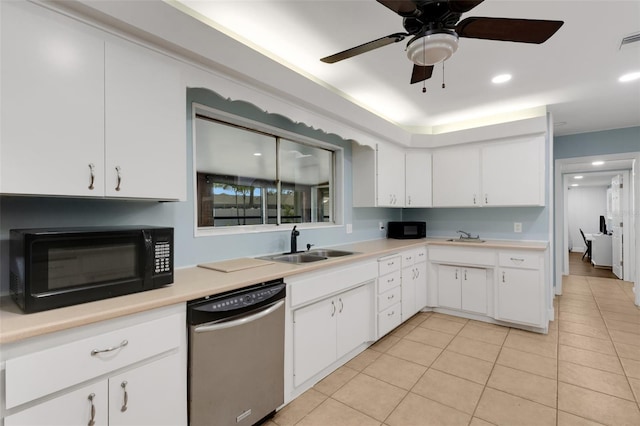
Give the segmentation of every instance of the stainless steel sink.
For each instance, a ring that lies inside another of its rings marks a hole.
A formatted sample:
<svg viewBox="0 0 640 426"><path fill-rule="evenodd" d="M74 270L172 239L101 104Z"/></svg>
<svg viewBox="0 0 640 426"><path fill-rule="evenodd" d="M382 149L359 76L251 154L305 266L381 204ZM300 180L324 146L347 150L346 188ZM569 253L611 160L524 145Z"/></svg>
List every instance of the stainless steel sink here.
<svg viewBox="0 0 640 426"><path fill-rule="evenodd" d="M328 259L327 257L316 255L304 253L297 253L293 254L285 254L269 256L262 257L262 259L266 259L275 261L291 263L308 263L315 262Z"/></svg>
<svg viewBox="0 0 640 426"><path fill-rule="evenodd" d="M451 238L453 239L448 239L445 241L452 242L472 243L483 243L487 240L483 240L475 238Z"/></svg>
<svg viewBox="0 0 640 426"><path fill-rule="evenodd" d="M330 258L337 257L352 255L354 254L354 252L326 249L315 249L305 252L309 254L326 257Z"/></svg>
<svg viewBox="0 0 640 426"><path fill-rule="evenodd" d="M326 249L315 249L309 251L293 253L287 253L258 257L261 259L276 261L281 262L298 264L315 262L325 260L332 258L346 256L354 254L354 252Z"/></svg>

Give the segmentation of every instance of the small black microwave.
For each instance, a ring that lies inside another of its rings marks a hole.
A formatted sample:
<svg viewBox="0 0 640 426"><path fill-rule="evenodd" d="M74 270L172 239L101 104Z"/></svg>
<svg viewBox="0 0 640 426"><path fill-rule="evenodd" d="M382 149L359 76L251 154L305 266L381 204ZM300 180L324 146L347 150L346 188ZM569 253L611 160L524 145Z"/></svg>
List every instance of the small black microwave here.
<svg viewBox="0 0 640 426"><path fill-rule="evenodd" d="M387 231L387 237L394 239L418 239L426 237L426 222L422 221L398 221L396 222L388 222Z"/></svg>
<svg viewBox="0 0 640 426"><path fill-rule="evenodd" d="M153 289L173 283L173 263L174 253L173 228L151 227L93 227L85 228L18 229L10 230L10 290L12 298L26 314Z"/></svg>

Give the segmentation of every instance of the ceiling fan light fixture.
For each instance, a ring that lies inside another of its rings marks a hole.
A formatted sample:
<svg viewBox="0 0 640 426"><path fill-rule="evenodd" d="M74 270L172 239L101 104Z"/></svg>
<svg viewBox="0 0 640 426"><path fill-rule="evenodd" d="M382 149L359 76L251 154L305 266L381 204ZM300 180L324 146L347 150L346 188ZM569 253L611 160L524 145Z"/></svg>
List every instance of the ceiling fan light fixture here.
<svg viewBox="0 0 640 426"><path fill-rule="evenodd" d="M412 40L408 45L406 50L408 58L415 64L421 66L427 66L436 64L446 60L454 54L458 47L458 35L454 32L436 32Z"/></svg>

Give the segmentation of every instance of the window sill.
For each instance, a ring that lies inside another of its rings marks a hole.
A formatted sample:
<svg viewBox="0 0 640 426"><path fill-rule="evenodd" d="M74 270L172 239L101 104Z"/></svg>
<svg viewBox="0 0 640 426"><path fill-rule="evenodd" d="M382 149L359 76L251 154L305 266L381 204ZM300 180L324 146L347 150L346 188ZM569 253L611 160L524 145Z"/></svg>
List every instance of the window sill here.
<svg viewBox="0 0 640 426"><path fill-rule="evenodd" d="M270 225L255 225L235 226L215 228L195 228L194 237L205 237L227 235L254 234L259 233L284 232L290 232L295 225L300 230L317 229L340 228L345 226L343 224L325 223L298 223L294 224Z"/></svg>

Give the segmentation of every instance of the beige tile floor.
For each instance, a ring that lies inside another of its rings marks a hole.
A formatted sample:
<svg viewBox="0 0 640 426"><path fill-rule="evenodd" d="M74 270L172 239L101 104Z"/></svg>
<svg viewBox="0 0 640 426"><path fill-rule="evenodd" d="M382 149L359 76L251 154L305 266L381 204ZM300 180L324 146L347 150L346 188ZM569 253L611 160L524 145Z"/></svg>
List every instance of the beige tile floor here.
<svg viewBox="0 0 640 426"><path fill-rule="evenodd" d="M568 276L563 283L564 295L555 299L556 319L551 325L549 335L544 335L433 313L420 313L329 376L278 412L267 426L306 425L329 426L366 425L404 426L421 425L597 425L640 425L640 310L634 306L631 282L581 276Z"/></svg>

